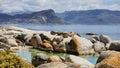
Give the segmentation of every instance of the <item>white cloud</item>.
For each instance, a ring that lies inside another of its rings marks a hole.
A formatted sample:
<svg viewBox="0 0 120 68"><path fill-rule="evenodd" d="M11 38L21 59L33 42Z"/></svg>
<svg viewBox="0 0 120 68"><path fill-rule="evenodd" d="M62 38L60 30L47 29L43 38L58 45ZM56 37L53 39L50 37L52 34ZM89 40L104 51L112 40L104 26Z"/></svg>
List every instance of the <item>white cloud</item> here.
<svg viewBox="0 0 120 68"><path fill-rule="evenodd" d="M116 10L120 10L120 1L118 0L0 0L0 10L2 10L4 12L9 13L13 12L26 11L38 11L46 9L53 9L58 12L72 10L82 10L97 9L107 9Z"/></svg>

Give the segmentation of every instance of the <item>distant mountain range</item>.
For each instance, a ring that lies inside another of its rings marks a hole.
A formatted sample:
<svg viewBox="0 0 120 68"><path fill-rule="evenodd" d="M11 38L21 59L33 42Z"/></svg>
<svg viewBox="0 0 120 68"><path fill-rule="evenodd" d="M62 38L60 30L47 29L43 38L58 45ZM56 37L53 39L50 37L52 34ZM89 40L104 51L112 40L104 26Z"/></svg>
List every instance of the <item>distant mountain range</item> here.
<svg viewBox="0 0 120 68"><path fill-rule="evenodd" d="M77 11L66 11L62 13L55 13L54 10L50 9L49 10L45 10L37 12L36 12L20 13L19 11L19 14L14 13L16 14L10 14L0 13L0 24L20 24L18 23L23 24L46 24L44 25L49 24L53 25L56 24L86 24L91 25L96 24L94 25L100 24L104 25L105 24L120 24L120 11L114 11L102 9L91 10Z"/></svg>
<svg viewBox="0 0 120 68"><path fill-rule="evenodd" d="M5 14L1 13L0 16L0 23L3 24L64 24L64 22L57 16L56 16L55 12L51 9L47 10L45 10L37 12L30 13L18 14L14 15L10 14L12 15L8 14Z"/></svg>
<svg viewBox="0 0 120 68"><path fill-rule="evenodd" d="M95 9L97 10L92 10L78 11L66 11L63 13L58 13L56 14L66 22L73 24L90 24L88 25L93 24L120 24L120 11L113 11L102 9Z"/></svg>

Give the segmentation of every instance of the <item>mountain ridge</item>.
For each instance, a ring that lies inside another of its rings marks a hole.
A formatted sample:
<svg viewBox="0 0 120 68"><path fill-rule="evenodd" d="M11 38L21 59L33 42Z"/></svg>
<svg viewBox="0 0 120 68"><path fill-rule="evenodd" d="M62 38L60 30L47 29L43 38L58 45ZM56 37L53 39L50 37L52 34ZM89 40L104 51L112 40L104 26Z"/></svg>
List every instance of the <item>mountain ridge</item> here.
<svg viewBox="0 0 120 68"><path fill-rule="evenodd" d="M115 11L104 9L87 10L71 11L66 11L62 13L55 13L55 11L51 9L47 9L49 10L45 10L34 12L30 12L21 14L17 14L13 15L12 14L0 13L0 24L44 24L42 25L46 24L44 25L49 24L53 25L56 24L80 24L95 25L103 25L116 24L120 24L120 11Z"/></svg>
<svg viewBox="0 0 120 68"><path fill-rule="evenodd" d="M5 24L20 24L18 23L23 24L27 24L25 23L34 24L64 24L64 22L58 17L56 15L54 11L55 10L49 9L48 10L44 10L36 12L34 12L27 14L28 13L21 14L11 15L3 13L0 13L0 23Z"/></svg>
<svg viewBox="0 0 120 68"><path fill-rule="evenodd" d="M76 24L90 24L88 25L93 24L120 24L120 11L114 11L103 9L96 9L94 10L84 10L80 11L82 10L78 11L66 11L62 13L57 13L57 16L61 18L66 22L73 24L73 23Z"/></svg>

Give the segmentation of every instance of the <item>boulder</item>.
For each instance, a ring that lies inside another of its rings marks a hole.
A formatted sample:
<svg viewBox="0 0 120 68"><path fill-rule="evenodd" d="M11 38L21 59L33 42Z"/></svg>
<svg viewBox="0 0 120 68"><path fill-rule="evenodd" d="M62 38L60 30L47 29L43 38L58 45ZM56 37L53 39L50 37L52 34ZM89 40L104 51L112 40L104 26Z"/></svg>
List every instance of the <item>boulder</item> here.
<svg viewBox="0 0 120 68"><path fill-rule="evenodd" d="M48 62L48 56L45 54L39 54L35 55L32 59L32 64L36 67L39 65L43 64Z"/></svg>
<svg viewBox="0 0 120 68"><path fill-rule="evenodd" d="M111 55L113 54L120 53L116 51L111 51L107 50L109 51L102 51L99 57L98 58L98 59L96 63L98 63L105 59Z"/></svg>
<svg viewBox="0 0 120 68"><path fill-rule="evenodd" d="M91 32L87 32L89 33L86 33L86 35L98 35L96 34Z"/></svg>
<svg viewBox="0 0 120 68"><path fill-rule="evenodd" d="M66 46L67 40L70 38L63 38L65 39L61 38L54 38L52 42L52 44L54 48L55 51L58 52L66 52Z"/></svg>
<svg viewBox="0 0 120 68"><path fill-rule="evenodd" d="M67 47L67 52L70 53L74 54L78 54L82 51L84 51L91 50L93 46L92 42L91 41L86 39L82 37L76 36L74 36L68 44Z"/></svg>
<svg viewBox="0 0 120 68"><path fill-rule="evenodd" d="M102 51L105 51L106 49L105 44L101 42L97 41L96 41L93 46L94 50L99 53Z"/></svg>
<svg viewBox="0 0 120 68"><path fill-rule="evenodd" d="M80 65L75 63L67 62L64 63L69 67L66 68L80 68ZM82 67L81 66L81 68L82 68Z"/></svg>
<svg viewBox="0 0 120 68"><path fill-rule="evenodd" d="M120 53L115 53L107 57L99 63L96 64L95 68L120 68Z"/></svg>
<svg viewBox="0 0 120 68"><path fill-rule="evenodd" d="M64 33L62 34L63 38L68 38L70 35L68 33Z"/></svg>
<svg viewBox="0 0 120 68"><path fill-rule="evenodd" d="M89 68L94 68L94 65L88 61L80 57L72 55L68 55L70 56L66 57L66 62L70 62L74 63L81 66L80 67L80 68L84 68L82 67Z"/></svg>
<svg viewBox="0 0 120 68"><path fill-rule="evenodd" d="M105 44L109 43L110 41L111 43L111 38L109 36L105 35L100 35L99 37L101 42L103 42Z"/></svg>
<svg viewBox="0 0 120 68"><path fill-rule="evenodd" d="M26 45L32 45L30 44L31 42L30 41L33 36L33 34L27 34L24 38Z"/></svg>
<svg viewBox="0 0 120 68"><path fill-rule="evenodd" d="M76 35L80 37L81 37L81 35L75 32L70 32L70 36L73 37L75 35Z"/></svg>
<svg viewBox="0 0 120 68"><path fill-rule="evenodd" d="M7 40L7 44L13 46L18 46L18 43L17 43L15 38L8 38Z"/></svg>
<svg viewBox="0 0 120 68"><path fill-rule="evenodd" d="M110 43L106 45L107 49L110 50L120 51L120 41L114 41L110 42Z"/></svg>
<svg viewBox="0 0 120 68"><path fill-rule="evenodd" d="M0 37L0 42L7 43L7 38L5 37Z"/></svg>
<svg viewBox="0 0 120 68"><path fill-rule="evenodd" d="M47 51L53 51L53 48L51 44L49 43L43 43L43 44L39 46L39 49Z"/></svg>
<svg viewBox="0 0 120 68"><path fill-rule="evenodd" d="M51 41L51 37L50 39L51 34L50 37L47 33L46 35L42 33L40 35L42 42L44 40Z"/></svg>
<svg viewBox="0 0 120 68"><path fill-rule="evenodd" d="M67 52L73 54L78 54L80 53L78 52L83 50L77 38L72 38L71 40L66 47L67 47Z"/></svg>
<svg viewBox="0 0 120 68"><path fill-rule="evenodd" d="M99 39L97 35L92 35L90 39L91 42L94 43L97 41L99 41Z"/></svg>
<svg viewBox="0 0 120 68"><path fill-rule="evenodd" d="M48 59L49 62L62 62L62 61L59 56L50 56Z"/></svg>
<svg viewBox="0 0 120 68"><path fill-rule="evenodd" d="M65 64L61 62L51 62L53 63L49 63L40 65L37 67L35 68L67 68L69 67Z"/></svg>
<svg viewBox="0 0 120 68"><path fill-rule="evenodd" d="M11 46L5 43L1 42L0 43L0 48L5 49L10 49L11 47Z"/></svg>
<svg viewBox="0 0 120 68"><path fill-rule="evenodd" d="M50 34L52 35L56 35L57 33L55 31L51 31Z"/></svg>
<svg viewBox="0 0 120 68"><path fill-rule="evenodd" d="M16 38L17 39L21 40L21 41L25 39L23 38L27 35L25 34L19 34L21 35L17 35Z"/></svg>
<svg viewBox="0 0 120 68"><path fill-rule="evenodd" d="M42 43L41 37L40 36L36 34L37 35L33 35L33 36L30 41L31 41L31 45L35 48L39 48Z"/></svg>

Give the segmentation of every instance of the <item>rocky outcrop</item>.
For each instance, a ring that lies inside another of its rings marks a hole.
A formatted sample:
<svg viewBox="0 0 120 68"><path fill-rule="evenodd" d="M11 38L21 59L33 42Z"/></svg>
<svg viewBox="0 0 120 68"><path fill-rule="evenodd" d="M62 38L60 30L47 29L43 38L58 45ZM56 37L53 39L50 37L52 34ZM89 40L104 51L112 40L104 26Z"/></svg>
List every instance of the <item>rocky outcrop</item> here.
<svg viewBox="0 0 120 68"><path fill-rule="evenodd" d="M116 53L112 54L108 56L100 62L96 64L95 68L120 68L120 53Z"/></svg>

